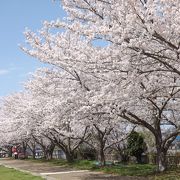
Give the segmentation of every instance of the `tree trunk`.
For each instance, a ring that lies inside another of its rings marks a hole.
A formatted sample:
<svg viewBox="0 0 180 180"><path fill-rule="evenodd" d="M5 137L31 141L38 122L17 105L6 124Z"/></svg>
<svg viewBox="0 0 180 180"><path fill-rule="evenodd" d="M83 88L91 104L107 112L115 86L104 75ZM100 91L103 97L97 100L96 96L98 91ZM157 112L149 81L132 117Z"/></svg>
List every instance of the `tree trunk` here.
<svg viewBox="0 0 180 180"><path fill-rule="evenodd" d="M74 153L66 151L67 152L64 152L66 156L66 160L70 163L72 163L74 160Z"/></svg>
<svg viewBox="0 0 180 180"><path fill-rule="evenodd" d="M8 149L8 157L12 157L12 153L13 155L12 150L12 146L10 146L6 149Z"/></svg>
<svg viewBox="0 0 180 180"><path fill-rule="evenodd" d="M101 164L101 166L105 166L105 152L104 154L105 141L103 139L104 137L101 138L101 136L99 136L99 144L100 142L99 147L100 145L99 149L100 147L99 152L99 158L98 158Z"/></svg>
<svg viewBox="0 0 180 180"><path fill-rule="evenodd" d="M160 150L158 151L157 152L157 166L158 164L157 169L158 172L162 172L166 170L167 169L167 165L166 156L167 152L165 151Z"/></svg>
<svg viewBox="0 0 180 180"><path fill-rule="evenodd" d="M44 158L47 160L51 160L53 155L53 151L52 151L48 149L49 150L44 150Z"/></svg>
<svg viewBox="0 0 180 180"><path fill-rule="evenodd" d="M156 146L157 156L156 160L157 168L157 172L162 172L166 170L167 168L166 157L167 151L164 147L163 144L166 144L162 142L162 135L160 129L159 132L158 136L154 137L156 138Z"/></svg>
<svg viewBox="0 0 180 180"><path fill-rule="evenodd" d="M23 142L22 145L22 150L25 157L26 159L27 157L27 156L26 153L27 155L26 151L27 147L27 143Z"/></svg>
<svg viewBox="0 0 180 180"><path fill-rule="evenodd" d="M35 144L30 144L32 145L28 145L32 153L32 158L35 159L36 152L36 148Z"/></svg>
<svg viewBox="0 0 180 180"><path fill-rule="evenodd" d="M53 153L55 146L56 145L52 144L48 146L43 146L41 145L43 149L44 154L44 158L47 160L51 160L53 156Z"/></svg>
<svg viewBox="0 0 180 180"><path fill-rule="evenodd" d="M53 159L50 157L49 151L48 150L44 150L44 158L47 160Z"/></svg>
<svg viewBox="0 0 180 180"><path fill-rule="evenodd" d="M36 153L33 149L32 154L33 159L35 159L35 157Z"/></svg>
<svg viewBox="0 0 180 180"><path fill-rule="evenodd" d="M137 163L140 164L142 163L142 159L141 154L137 154L139 155L136 155Z"/></svg>
<svg viewBox="0 0 180 180"><path fill-rule="evenodd" d="M100 155L99 153L100 157L101 166L105 166L105 158L104 149L102 147L100 150Z"/></svg>

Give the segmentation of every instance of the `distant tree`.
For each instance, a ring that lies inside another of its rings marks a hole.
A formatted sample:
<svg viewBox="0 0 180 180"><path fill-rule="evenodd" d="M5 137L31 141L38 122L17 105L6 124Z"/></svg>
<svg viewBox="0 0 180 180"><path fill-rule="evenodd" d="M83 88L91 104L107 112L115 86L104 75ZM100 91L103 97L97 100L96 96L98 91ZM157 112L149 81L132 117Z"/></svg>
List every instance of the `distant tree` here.
<svg viewBox="0 0 180 180"><path fill-rule="evenodd" d="M137 158L137 162L140 163L142 163L142 161L141 157L143 152L145 151L146 145L144 141L144 140L143 136L139 133L135 131L133 131L129 136L127 142L127 149L130 155L135 156Z"/></svg>

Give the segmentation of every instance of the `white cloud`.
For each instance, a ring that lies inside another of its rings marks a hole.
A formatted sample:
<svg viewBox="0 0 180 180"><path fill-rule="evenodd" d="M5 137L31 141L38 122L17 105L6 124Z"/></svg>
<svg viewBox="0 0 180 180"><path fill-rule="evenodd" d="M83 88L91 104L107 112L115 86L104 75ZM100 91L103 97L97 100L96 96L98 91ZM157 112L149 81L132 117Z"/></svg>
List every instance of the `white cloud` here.
<svg viewBox="0 0 180 180"><path fill-rule="evenodd" d="M9 73L9 70L5 69L0 69L0 75L4 75Z"/></svg>

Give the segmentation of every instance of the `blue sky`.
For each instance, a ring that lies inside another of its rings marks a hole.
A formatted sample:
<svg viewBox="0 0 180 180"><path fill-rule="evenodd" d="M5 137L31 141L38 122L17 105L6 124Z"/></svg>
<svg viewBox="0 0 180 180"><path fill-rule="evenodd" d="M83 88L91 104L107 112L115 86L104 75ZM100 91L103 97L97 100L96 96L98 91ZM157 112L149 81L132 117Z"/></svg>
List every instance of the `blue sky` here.
<svg viewBox="0 0 180 180"><path fill-rule="evenodd" d="M53 20L59 18L63 18L65 15L63 11L60 6L60 2L54 2L51 0L2 0L0 3L0 84L1 82L0 89L0 96L4 96L9 94L13 92L19 91L23 89L22 84L28 77L29 73L34 71L38 68L44 66L44 64L22 52L18 46L18 44L24 44L25 40L23 33L26 27L34 31L36 31L41 28L44 20Z"/></svg>

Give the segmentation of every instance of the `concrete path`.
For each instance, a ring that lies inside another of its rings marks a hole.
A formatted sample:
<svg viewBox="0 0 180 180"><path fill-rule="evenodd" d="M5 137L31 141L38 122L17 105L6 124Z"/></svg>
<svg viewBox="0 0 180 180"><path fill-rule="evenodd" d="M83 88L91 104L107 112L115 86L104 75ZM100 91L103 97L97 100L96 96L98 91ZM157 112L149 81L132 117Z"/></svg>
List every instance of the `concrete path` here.
<svg viewBox="0 0 180 180"><path fill-rule="evenodd" d="M51 165L47 163L36 163L28 161L22 160L4 159L0 159L0 165L3 165L7 167L15 168L15 169L27 172L30 172L31 174L45 177L48 180L147 180L147 178L135 177L130 177L124 176L126 177L120 176L110 175L99 172L93 172L85 170L78 170L62 167L64 166L59 166Z"/></svg>

